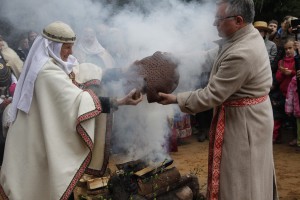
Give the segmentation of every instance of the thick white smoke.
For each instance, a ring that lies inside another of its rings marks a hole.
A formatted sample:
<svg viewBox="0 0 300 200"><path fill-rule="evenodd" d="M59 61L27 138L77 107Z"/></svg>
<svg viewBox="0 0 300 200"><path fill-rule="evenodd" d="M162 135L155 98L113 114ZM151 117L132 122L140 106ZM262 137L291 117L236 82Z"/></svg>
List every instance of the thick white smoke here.
<svg viewBox="0 0 300 200"><path fill-rule="evenodd" d="M203 81L194 77L205 70L201 65L205 58L203 52L215 46L213 41L218 39L213 23L215 7L215 3L210 1L201 4L193 1L188 3L177 0L135 0L125 6L117 7L115 5L94 0L53 0L49 1L31 0L24 1L16 0L5 0L1 6L1 18L7 20L18 30L35 30L39 32L50 22L58 20L63 21L71 25L78 34L86 26L91 26L96 30L99 41L113 55L118 67L126 67L135 61L151 55L156 51L163 51L172 53L182 60L179 68L180 76L180 88L187 90L194 90L196 85ZM143 102L135 107L130 106L121 108L115 113L114 124L114 139L111 144L115 150L125 150L131 159L136 159L152 155L157 159L162 160L168 156L164 146L169 133L167 116L171 116L175 106L162 106L156 103L148 104L145 97Z"/></svg>

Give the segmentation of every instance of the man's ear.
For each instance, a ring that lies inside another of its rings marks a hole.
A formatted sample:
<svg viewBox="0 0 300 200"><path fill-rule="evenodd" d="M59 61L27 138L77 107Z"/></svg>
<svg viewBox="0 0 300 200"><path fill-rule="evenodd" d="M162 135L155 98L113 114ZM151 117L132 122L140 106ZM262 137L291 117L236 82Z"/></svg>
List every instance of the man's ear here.
<svg viewBox="0 0 300 200"><path fill-rule="evenodd" d="M237 16L236 19L237 24L239 25L243 25L244 21L243 17L241 16Z"/></svg>

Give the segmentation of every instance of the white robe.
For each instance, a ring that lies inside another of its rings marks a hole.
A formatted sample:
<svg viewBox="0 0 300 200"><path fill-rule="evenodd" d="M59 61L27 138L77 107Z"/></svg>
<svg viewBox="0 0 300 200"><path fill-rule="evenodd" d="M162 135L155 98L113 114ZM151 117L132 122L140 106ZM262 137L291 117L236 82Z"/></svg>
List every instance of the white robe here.
<svg viewBox="0 0 300 200"><path fill-rule="evenodd" d="M32 103L28 114L18 110L16 121L11 126L8 133L6 144L3 164L0 175L0 194L5 198L4 192L9 199L16 200L22 200L26 199L35 200L47 200L68 199L77 182L86 170L92 159L92 152L95 142L95 130L98 130L97 119L101 112L101 106L97 96L92 92L84 91L74 85L68 75L50 59L44 66L39 73L35 83L34 93ZM98 158L97 167L103 171L102 164L104 161L104 138L106 137L102 135L98 141L101 147L98 150Z"/></svg>

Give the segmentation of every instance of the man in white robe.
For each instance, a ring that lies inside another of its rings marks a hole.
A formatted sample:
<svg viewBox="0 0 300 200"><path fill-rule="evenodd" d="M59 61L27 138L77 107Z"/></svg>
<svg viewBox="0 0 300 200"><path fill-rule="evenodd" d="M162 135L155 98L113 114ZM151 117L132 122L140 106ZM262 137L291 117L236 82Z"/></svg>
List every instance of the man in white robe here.
<svg viewBox="0 0 300 200"><path fill-rule="evenodd" d="M3 163L0 175L0 195L3 199L22 200L26 199L35 200L43 199L48 200L68 199L81 176L91 167L103 173L106 167L104 155L105 147L105 135L97 135L100 128L98 123L102 113L109 113L111 108L115 108L119 105L137 105L143 98L133 100L134 89L125 98L113 99L105 97L99 97L91 90L82 90L77 82L72 69L79 63L72 55L72 47L75 40L75 34L69 26L62 22L53 22L44 29L42 35L36 38L24 65L14 96L9 113L12 124L9 129L7 136ZM93 150L97 150L98 156L94 162Z"/></svg>

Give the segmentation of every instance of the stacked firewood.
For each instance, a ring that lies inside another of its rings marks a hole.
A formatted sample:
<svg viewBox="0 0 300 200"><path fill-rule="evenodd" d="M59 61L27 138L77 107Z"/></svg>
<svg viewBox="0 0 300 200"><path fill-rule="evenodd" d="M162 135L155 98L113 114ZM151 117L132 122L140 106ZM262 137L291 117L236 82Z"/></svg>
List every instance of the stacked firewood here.
<svg viewBox="0 0 300 200"><path fill-rule="evenodd" d="M145 163L138 161L133 161L118 165L117 164L118 170L109 177L94 178L89 176L85 176L79 181L78 186L75 191L75 200L102 200L106 199L117 200L125 200L129 199L136 200L146 200L150 199L163 200L196 200L199 196L199 184L197 175L188 174L182 176L179 172L177 168L171 165L173 161L171 160L167 160L156 166L146 166Z"/></svg>

